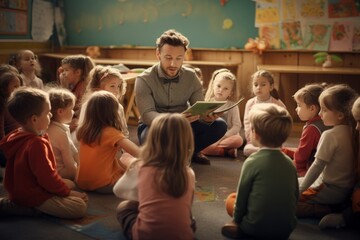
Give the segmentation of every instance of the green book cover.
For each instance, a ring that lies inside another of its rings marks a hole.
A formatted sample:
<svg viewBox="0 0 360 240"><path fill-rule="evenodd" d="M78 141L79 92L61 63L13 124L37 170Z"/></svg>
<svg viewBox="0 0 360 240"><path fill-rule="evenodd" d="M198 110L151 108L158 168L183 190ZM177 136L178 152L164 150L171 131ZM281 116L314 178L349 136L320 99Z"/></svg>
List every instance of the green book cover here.
<svg viewBox="0 0 360 240"><path fill-rule="evenodd" d="M213 101L209 102L205 101L197 101L196 103L191 106L191 107L184 111L184 113L191 113L191 115L207 115L220 107L226 103L228 101Z"/></svg>

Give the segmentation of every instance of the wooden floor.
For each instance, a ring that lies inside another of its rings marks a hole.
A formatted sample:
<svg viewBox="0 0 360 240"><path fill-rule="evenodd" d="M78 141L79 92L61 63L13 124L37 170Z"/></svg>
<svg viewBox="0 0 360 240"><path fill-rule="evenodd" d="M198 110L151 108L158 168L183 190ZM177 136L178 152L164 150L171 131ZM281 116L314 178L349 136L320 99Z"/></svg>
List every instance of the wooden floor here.
<svg viewBox="0 0 360 240"><path fill-rule="evenodd" d="M80 221L65 221L46 216L35 218L18 217L4 218L0 218L0 239L51 239L55 240L76 239L82 240L99 239L124 239L115 215L115 209L119 201L114 195L105 195L89 193L89 203L88 216L84 219ZM230 192L234 192L237 186L240 172L244 159L240 151L237 159L211 157L211 166L192 164L196 177L196 192L192 210L197 223L196 239L211 240L226 239L221 234L221 227L227 222L231 221L225 210L224 201ZM317 225L319 219L300 219L296 228L289 238L292 240L298 240L302 239L311 240L332 240L336 239L343 240L360 240L360 230L348 229L340 229L320 230ZM285 143L289 146L296 146L298 138L291 138ZM130 127L131 137L135 142L135 127ZM6 193L0 184L0 196L4 196Z"/></svg>

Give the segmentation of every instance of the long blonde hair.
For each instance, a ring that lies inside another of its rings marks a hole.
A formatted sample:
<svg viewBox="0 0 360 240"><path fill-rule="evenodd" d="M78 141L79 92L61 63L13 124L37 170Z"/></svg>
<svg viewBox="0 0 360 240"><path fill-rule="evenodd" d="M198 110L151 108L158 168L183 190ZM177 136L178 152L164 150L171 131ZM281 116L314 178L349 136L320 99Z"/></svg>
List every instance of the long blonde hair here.
<svg viewBox="0 0 360 240"><path fill-rule="evenodd" d="M189 122L184 118L182 114L174 113L165 113L155 118L150 127L145 143L141 149L139 159L143 161L144 165L142 166L152 166L158 169L155 180L162 191L176 198L181 197L186 192L188 184L188 177L187 168L190 164L191 159L194 149L194 143L192 130Z"/></svg>
<svg viewBox="0 0 360 240"><path fill-rule="evenodd" d="M233 86L232 91L231 100L236 100L237 98L237 86L236 82L237 82L235 75L228 69L225 68L219 69L213 72L210 82L209 82L207 90L205 96L205 101L209 101L213 100L214 96L214 91L213 87L215 79L217 76L221 76L223 80L224 79L228 80L233 81Z"/></svg>

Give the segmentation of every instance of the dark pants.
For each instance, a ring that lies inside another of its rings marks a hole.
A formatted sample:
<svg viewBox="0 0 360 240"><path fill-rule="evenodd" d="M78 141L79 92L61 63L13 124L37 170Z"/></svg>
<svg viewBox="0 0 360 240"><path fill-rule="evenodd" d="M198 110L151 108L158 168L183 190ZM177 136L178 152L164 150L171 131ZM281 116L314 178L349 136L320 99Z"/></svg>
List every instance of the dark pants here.
<svg viewBox="0 0 360 240"><path fill-rule="evenodd" d="M208 146L214 143L224 136L227 130L227 124L223 119L219 118L210 125L208 125L199 121L192 122L191 125L193 131L194 139L195 146L194 151L195 154L199 152ZM140 123L138 127L138 137L140 145L144 143L148 130L148 126L142 123Z"/></svg>

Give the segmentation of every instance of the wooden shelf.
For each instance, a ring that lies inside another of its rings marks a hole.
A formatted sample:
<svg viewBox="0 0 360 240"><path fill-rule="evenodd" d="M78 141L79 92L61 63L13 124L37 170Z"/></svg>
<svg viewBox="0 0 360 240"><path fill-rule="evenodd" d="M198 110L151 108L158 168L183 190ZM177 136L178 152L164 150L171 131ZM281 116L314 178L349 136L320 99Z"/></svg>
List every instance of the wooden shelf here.
<svg viewBox="0 0 360 240"><path fill-rule="evenodd" d="M263 69L271 72L284 73L306 74L335 74L354 75L360 75L360 70L359 68L339 67L334 67L326 68L314 66L303 66L283 65L259 65L257 66L258 70Z"/></svg>
<svg viewBox="0 0 360 240"><path fill-rule="evenodd" d="M121 63L122 64L132 66L145 66L149 67L159 62L156 60L143 60L125 59L103 58L97 58L92 60L97 64L106 65L116 65ZM194 60L190 61L184 61L185 64L189 64L199 66L207 66L228 67L235 67L241 64L240 62L222 61L201 61ZM52 53L44 53L40 56L45 57L52 58L61 60L67 56L71 55L72 54Z"/></svg>

